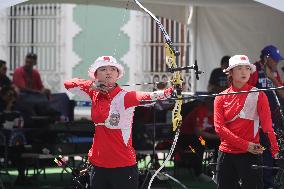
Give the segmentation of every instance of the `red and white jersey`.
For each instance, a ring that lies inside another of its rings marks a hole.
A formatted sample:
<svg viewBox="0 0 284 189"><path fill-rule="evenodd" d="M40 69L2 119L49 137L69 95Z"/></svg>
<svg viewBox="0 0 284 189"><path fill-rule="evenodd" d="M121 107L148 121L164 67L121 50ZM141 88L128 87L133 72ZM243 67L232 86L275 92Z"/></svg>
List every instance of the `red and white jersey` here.
<svg viewBox="0 0 284 189"><path fill-rule="evenodd" d="M205 104L201 104L196 107L189 113L183 118L182 122L181 129L180 128L182 134L189 135L195 134L195 129L197 128L203 131L213 133L211 132L215 133L214 127L213 114L210 114L208 108Z"/></svg>
<svg viewBox="0 0 284 189"><path fill-rule="evenodd" d="M32 70L31 74L28 74L25 70L24 66L20 67L15 69L13 76L13 82L18 88L23 89L31 89L40 91L41 90L44 88L40 75L40 73L35 69Z"/></svg>
<svg viewBox="0 0 284 189"><path fill-rule="evenodd" d="M215 129L219 136L220 136L221 142L219 149L224 152L236 154L239 153L243 153L247 152L248 147L248 143L251 142L259 144L259 140L258 123L260 122L263 132L267 134L271 144L271 150L273 157L279 150L278 145L276 139L274 131L272 127L269 104L266 96L264 92L260 92L256 95L250 95L248 99L248 94L239 94L219 96L215 98L214 105L214 123ZM231 86L222 93L229 93L241 91L250 91L253 87L247 84L239 89ZM256 104L252 104L253 98L257 98L255 99Z"/></svg>
<svg viewBox="0 0 284 189"><path fill-rule="evenodd" d="M108 93L103 93L90 89L92 81L76 78L64 82L65 88L78 94L78 89L88 94L92 101L91 117L96 127L92 146L89 152L88 156L91 163L99 167L112 168L130 166L136 164L136 154L132 146L132 125L134 110L135 107L141 105L140 101L145 100L163 99L170 97L173 90L172 87L163 91L149 92L124 91L118 86Z"/></svg>

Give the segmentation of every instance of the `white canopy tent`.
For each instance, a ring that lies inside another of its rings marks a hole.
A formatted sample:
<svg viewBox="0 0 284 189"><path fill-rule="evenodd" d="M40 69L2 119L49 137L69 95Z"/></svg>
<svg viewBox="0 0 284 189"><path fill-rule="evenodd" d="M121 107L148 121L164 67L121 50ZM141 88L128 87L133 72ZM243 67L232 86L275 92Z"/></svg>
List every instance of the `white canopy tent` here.
<svg viewBox="0 0 284 189"><path fill-rule="evenodd" d="M260 4L251 0L173 0L175 1L167 0L142 0L141 3L150 10L156 15L172 19L181 22L186 23L189 12L188 9L189 6L208 7L213 7L244 6L256 6L260 5ZM112 7L125 8L135 10L140 10L140 8L135 4L133 0L22 0L28 3L61 3L76 4L95 5L108 6ZM16 2L21 0L13 0L12 1Z"/></svg>
<svg viewBox="0 0 284 189"><path fill-rule="evenodd" d="M252 62L257 60L261 49L266 45L273 44L279 47L280 51L284 53L284 40L283 36L284 30L284 13L273 8L263 5L266 0L257 0L258 2L251 0L177 0L173 1L167 0L143 0L142 4L158 16L162 16L185 23L189 14L189 7L194 6L194 13L191 30L192 42L191 61L197 60L201 70L207 73L202 75L197 83L197 91L205 91L206 89L210 73L213 68L218 67L220 60L223 55L245 54L249 56ZM28 3L68 3L94 5L108 6L140 10L134 2L126 0L29 0ZM279 2L282 0L269 0L270 5L279 9L282 9L284 3ZM274 4L278 2L279 4Z"/></svg>
<svg viewBox="0 0 284 189"><path fill-rule="evenodd" d="M0 0L0 9L8 8L8 7L24 2L28 1L26 0L8 0L10 1L4 0Z"/></svg>

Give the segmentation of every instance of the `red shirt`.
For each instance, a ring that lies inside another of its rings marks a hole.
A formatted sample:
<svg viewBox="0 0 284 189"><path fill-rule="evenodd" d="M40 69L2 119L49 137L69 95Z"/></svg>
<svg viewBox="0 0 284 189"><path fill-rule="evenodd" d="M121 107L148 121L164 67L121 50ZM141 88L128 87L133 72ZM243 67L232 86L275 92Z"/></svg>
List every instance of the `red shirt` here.
<svg viewBox="0 0 284 189"><path fill-rule="evenodd" d="M132 132L130 132L130 138L126 146L124 142L122 136L122 131L119 129L110 129L105 126L95 126L95 132L92 146L89 152L88 156L91 163L99 167L110 168L122 167L131 166L136 164L136 154L132 146ZM102 123L106 120L109 115L110 105L113 99L122 89L118 86L110 92L106 93L102 93L89 89L92 81L81 79L75 78L64 83L66 88L69 89L78 87L89 95L92 101L92 105L91 114L92 119L95 124ZM124 97L124 104L119 104L126 109L130 107L134 107L140 105L140 100L151 100L151 94L154 93L146 92L140 92L132 91L126 93ZM173 88L169 88L163 92L165 97L171 94ZM133 115L127 119L133 119ZM131 126L132 128L132 121Z"/></svg>
<svg viewBox="0 0 284 189"><path fill-rule="evenodd" d="M41 90L44 88L39 72L37 70L33 69L31 74L28 74L25 70L23 66L16 69L13 75L13 83L18 87L21 89L31 89L40 91Z"/></svg>
<svg viewBox="0 0 284 189"><path fill-rule="evenodd" d="M230 123L225 123L232 120L240 111L243 107L248 94L235 94L233 95L225 95L216 97L214 103L214 125L216 131L220 137L221 143L219 149L224 152L236 154L241 153L247 152L248 147L248 143L251 142L259 144L259 131L254 138L253 132L254 126L254 121L246 119L238 118ZM271 144L271 151L274 156L279 150L273 128L272 127L269 104L265 93L260 92L258 97L257 106L257 110L262 128L264 133L267 133ZM223 93L228 93L242 91L246 91L251 90L252 86L247 84L239 89L232 86L225 90Z"/></svg>
<svg viewBox="0 0 284 189"><path fill-rule="evenodd" d="M183 119L181 127L181 133L186 135L190 135L195 133L195 128L198 128L207 132L211 132L213 128L214 130L213 123L214 123L213 119L213 115L209 115L207 106L203 104L201 105L200 105L195 108Z"/></svg>

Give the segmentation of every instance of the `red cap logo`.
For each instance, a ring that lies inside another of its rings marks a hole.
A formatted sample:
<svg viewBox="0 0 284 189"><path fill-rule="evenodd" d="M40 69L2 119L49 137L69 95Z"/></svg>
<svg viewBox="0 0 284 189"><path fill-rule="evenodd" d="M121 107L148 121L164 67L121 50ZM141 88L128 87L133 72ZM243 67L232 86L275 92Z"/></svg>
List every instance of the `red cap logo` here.
<svg viewBox="0 0 284 189"><path fill-rule="evenodd" d="M110 57L103 57L103 60L109 62L110 62Z"/></svg>
<svg viewBox="0 0 284 189"><path fill-rule="evenodd" d="M246 60L246 57L242 56L244 57L240 57L241 60Z"/></svg>

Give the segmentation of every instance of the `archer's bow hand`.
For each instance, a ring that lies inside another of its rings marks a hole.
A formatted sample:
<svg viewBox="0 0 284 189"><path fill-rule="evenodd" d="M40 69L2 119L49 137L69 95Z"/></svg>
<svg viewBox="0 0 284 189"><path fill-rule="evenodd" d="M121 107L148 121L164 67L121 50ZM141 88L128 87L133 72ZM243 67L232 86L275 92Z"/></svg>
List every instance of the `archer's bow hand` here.
<svg viewBox="0 0 284 189"><path fill-rule="evenodd" d="M179 95L180 97L183 89L183 80L178 78L177 79L173 78L171 81L171 84L173 88L174 89L172 93L172 97L177 98Z"/></svg>

